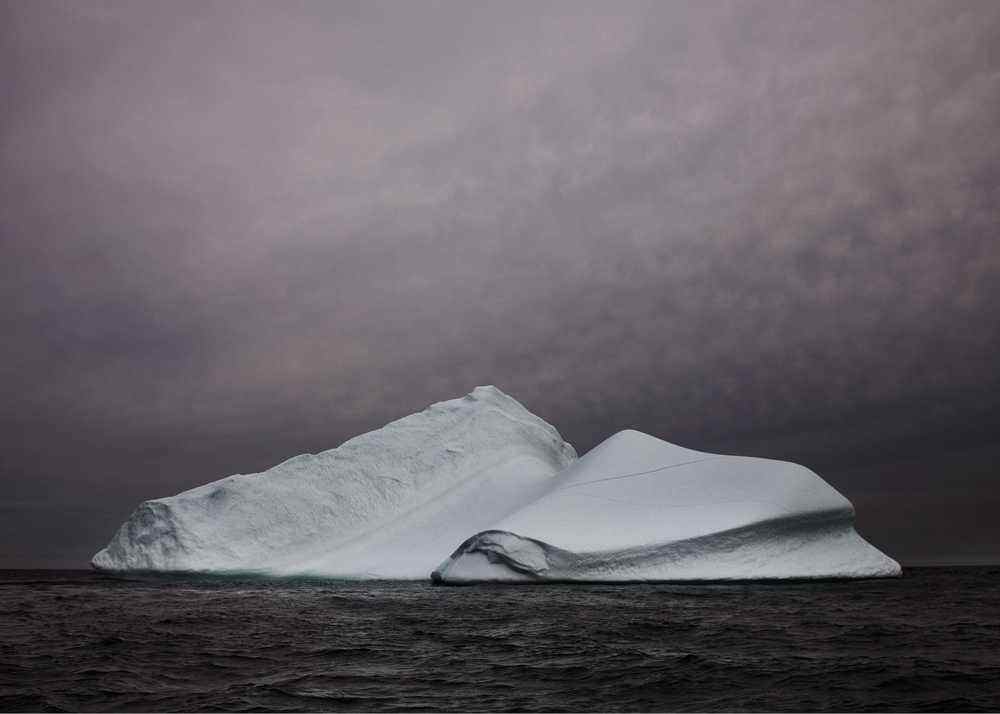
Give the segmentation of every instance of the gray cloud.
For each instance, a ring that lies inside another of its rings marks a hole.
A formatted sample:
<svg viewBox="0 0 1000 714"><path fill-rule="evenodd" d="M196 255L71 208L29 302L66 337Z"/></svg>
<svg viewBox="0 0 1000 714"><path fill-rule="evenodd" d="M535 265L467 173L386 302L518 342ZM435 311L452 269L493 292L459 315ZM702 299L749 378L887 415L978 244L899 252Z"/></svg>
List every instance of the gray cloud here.
<svg viewBox="0 0 1000 714"><path fill-rule="evenodd" d="M5 6L0 55L13 100L0 116L1 216L0 387L9 532L3 535L5 564L74 563L99 545L135 502L233 472L256 470L297 451L317 450L481 383L496 383L556 424L582 451L616 429L635 427L687 445L804 460L868 506L879 544L908 558L952 557L956 539L936 546L904 528L887 529L894 503L940 501L961 514L996 493L991 463L1000 416L995 359L1000 342L1000 10L993 2L873 3L229 3L37 3ZM1000 534L983 522L963 537L977 553L1000 553ZM31 524L69 515L78 525L31 538ZM958 487L942 466L951 454L969 475Z"/></svg>

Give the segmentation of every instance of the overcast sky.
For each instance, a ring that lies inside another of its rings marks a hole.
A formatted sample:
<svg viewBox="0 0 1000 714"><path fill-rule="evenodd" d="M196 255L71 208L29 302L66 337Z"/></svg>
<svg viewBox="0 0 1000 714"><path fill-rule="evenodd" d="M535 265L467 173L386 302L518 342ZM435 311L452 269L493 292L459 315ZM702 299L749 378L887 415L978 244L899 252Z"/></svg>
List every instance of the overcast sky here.
<svg viewBox="0 0 1000 714"><path fill-rule="evenodd" d="M1000 559L1000 2L466 2L60 2L0 0L0 480L0 567L83 567L138 503L234 473L259 471L296 453L319 450L482 384L496 384L556 426L581 454L620 428L635 428L688 447L795 460L814 468L856 503L863 534L903 563Z"/></svg>

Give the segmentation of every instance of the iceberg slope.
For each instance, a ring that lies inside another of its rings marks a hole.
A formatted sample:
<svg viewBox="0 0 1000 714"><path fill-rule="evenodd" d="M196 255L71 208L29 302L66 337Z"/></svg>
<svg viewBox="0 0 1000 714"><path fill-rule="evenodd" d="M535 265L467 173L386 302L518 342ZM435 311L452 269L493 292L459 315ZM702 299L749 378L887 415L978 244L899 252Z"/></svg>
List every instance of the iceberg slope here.
<svg viewBox="0 0 1000 714"><path fill-rule="evenodd" d="M545 494L554 475L575 461L576 453L554 428L495 387L479 387L465 397L434 404L425 410L349 440L337 448L314 455L297 456L262 473L231 476L172 496L143 502L119 529L108 546L94 556L91 563L99 570L236 573L348 577L424 578L459 542Z"/></svg>
<svg viewBox="0 0 1000 714"><path fill-rule="evenodd" d="M900 566L861 538L853 528L854 512L851 503L812 471L788 462L696 452L632 430L618 433L594 448L551 482L545 494L464 541L431 575L436 583L462 583L488 581L630 581L866 577L899 575Z"/></svg>

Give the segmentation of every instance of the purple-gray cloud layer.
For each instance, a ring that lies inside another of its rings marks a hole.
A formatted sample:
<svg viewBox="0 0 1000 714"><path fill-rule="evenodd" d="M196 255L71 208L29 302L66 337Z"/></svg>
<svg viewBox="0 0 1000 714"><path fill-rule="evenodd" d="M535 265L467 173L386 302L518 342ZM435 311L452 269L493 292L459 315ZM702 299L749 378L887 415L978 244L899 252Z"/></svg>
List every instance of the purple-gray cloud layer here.
<svg viewBox="0 0 1000 714"><path fill-rule="evenodd" d="M856 502L865 533L903 560L1000 557L998 473L1000 428L1000 4L992 2L563 3L371 2L8 2L0 5L0 69L6 98L0 113L0 397L2 404L0 566L83 565L137 502L232 473L256 471L294 453L319 449L482 383L496 384L557 425L582 451L614 431L631 426L686 445L794 459L815 467Z"/></svg>

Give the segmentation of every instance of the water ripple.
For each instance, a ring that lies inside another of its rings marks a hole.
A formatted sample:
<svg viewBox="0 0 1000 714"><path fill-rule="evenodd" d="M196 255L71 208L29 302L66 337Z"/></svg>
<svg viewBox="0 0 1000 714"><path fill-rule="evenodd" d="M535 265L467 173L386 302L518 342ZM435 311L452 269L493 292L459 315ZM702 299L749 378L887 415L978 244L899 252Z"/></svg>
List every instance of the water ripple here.
<svg viewBox="0 0 1000 714"><path fill-rule="evenodd" d="M0 711L498 711L925 710L1000 711L1000 568L913 568L897 580L752 585L506 586L436 588L424 583L122 579L81 572L0 572Z"/></svg>

